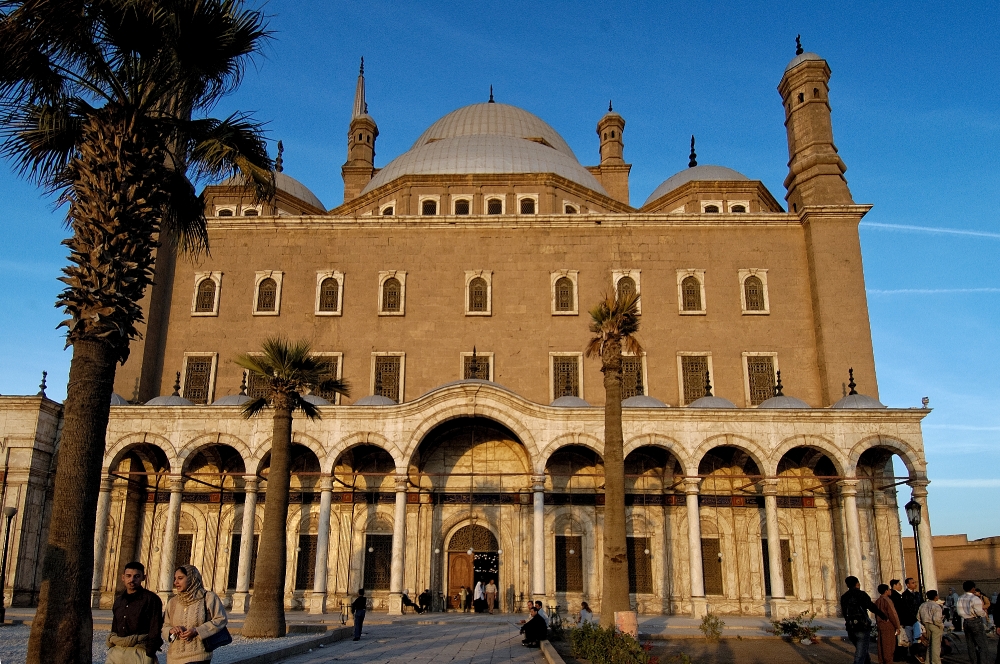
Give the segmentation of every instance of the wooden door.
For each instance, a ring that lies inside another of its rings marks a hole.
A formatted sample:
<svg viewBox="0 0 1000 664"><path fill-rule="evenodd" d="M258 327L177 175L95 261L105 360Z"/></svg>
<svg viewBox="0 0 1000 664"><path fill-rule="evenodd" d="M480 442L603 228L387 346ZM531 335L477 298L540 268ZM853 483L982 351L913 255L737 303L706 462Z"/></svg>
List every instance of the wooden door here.
<svg viewBox="0 0 1000 664"><path fill-rule="evenodd" d="M473 573L473 556L466 553L449 553L448 596L448 607L454 609L460 609L458 597L461 586L465 586L468 592L472 593Z"/></svg>

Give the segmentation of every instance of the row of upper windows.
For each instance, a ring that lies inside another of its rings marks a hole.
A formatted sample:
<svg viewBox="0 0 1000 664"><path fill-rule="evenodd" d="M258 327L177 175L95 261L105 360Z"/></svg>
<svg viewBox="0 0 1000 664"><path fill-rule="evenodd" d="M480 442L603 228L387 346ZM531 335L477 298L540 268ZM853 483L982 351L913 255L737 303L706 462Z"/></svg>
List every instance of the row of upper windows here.
<svg viewBox="0 0 1000 664"><path fill-rule="evenodd" d="M707 313L705 291L705 270L683 269L677 271L678 306L680 315L703 315ZM492 316L492 271L478 270L465 272L465 314L469 316ZM768 314L767 269L742 269L738 273L743 314ZM551 299L551 314L556 315L579 315L577 270L562 270L550 273ZM317 271L315 302L315 315L342 315L344 273L336 271ZM406 271L381 271L379 275L378 315L405 315ZM222 279L221 271L195 274L195 289L192 306L192 316L218 316ZM256 272L253 315L279 315L283 272L277 271ZM618 297L640 292L641 270L613 270L612 279Z"/></svg>
<svg viewBox="0 0 1000 664"><path fill-rule="evenodd" d="M482 210L477 212L473 211L473 201L472 197L452 196L450 215L464 216L476 213L488 215L501 215L510 213L506 208L506 196L502 195L490 196L484 196ZM448 213L441 211L440 196L436 195L419 196L418 203L419 214L423 216L432 216ZM516 200L516 206L517 214L526 215L533 215L537 213L538 207L538 195L519 195ZM379 214L385 216L395 215L397 206L395 201L391 201L379 207ZM579 214L579 208L575 203L563 201L563 210L565 214Z"/></svg>
<svg viewBox="0 0 1000 664"><path fill-rule="evenodd" d="M683 406L708 394L715 381L711 353L699 352L681 352L677 355L678 387ZM742 361L746 404L753 408L774 395L778 367L776 352L754 353L743 353ZM206 404L212 399L218 363L218 354L185 354L181 390L183 397L195 403ZM372 394L389 398L398 403L402 401L405 371L405 352L376 352L371 355L370 389ZM578 352L565 353L551 352L549 362L551 401L563 397L583 397L583 354ZM646 374L646 355L622 357L622 399L648 394ZM473 351L460 353L460 374L461 379L494 380L494 353ZM244 373L246 393L253 399L265 395L264 380L250 373ZM330 365L332 375L341 378L343 370L343 353L321 353ZM318 395L334 403L339 403L339 394L319 391Z"/></svg>

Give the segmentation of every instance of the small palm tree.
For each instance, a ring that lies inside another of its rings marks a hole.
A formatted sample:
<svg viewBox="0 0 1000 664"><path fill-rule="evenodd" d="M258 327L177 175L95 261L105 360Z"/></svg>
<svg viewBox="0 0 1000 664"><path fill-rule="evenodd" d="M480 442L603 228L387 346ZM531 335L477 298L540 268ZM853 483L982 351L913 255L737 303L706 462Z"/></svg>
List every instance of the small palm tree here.
<svg viewBox="0 0 1000 664"><path fill-rule="evenodd" d="M622 352L638 355L643 351L635 335L639 329L638 308L639 294L626 292L617 297L609 292L602 301L590 310L591 322L589 330L596 335L588 342L585 353L587 357L601 358L606 397L605 404L605 439L604 444L605 494L601 623L605 626L615 625L615 612L630 610L626 529L624 461L621 394L622 372Z"/></svg>
<svg viewBox="0 0 1000 664"><path fill-rule="evenodd" d="M310 419L318 419L320 414L316 407L301 395L314 390L349 395L348 385L333 374L334 366L327 360L311 354L310 343L302 341L293 343L282 337L272 337L263 341L261 354L246 354L236 357L235 362L263 382L264 395L247 403L243 409L244 417L249 418L262 413L269 408L273 411L273 428L263 525L255 575L255 589L242 632L244 636L252 638L273 638L285 635L284 596L284 583L286 571L286 532L290 479L290 453L293 411L300 410Z"/></svg>

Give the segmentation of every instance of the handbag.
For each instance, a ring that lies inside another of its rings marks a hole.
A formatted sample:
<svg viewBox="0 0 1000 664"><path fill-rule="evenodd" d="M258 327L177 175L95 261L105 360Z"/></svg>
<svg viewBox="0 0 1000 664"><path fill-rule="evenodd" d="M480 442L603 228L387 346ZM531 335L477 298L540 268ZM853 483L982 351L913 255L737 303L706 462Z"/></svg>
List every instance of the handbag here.
<svg viewBox="0 0 1000 664"><path fill-rule="evenodd" d="M210 653L219 648L231 644L233 640L233 638L227 626L223 626L221 630L209 636L202 638L202 644L206 652ZM209 615L207 604L207 594L206 592L205 605L206 619Z"/></svg>

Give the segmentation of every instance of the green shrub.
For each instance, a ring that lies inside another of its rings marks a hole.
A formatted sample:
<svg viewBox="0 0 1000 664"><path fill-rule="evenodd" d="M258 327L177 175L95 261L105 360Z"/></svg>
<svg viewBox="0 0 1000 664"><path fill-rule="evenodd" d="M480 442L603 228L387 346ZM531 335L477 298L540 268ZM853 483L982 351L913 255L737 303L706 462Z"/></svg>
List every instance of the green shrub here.
<svg viewBox="0 0 1000 664"><path fill-rule="evenodd" d="M705 636L705 638L711 642L716 642L721 638L722 632L725 626L725 621L710 612L705 615L699 628Z"/></svg>
<svg viewBox="0 0 1000 664"><path fill-rule="evenodd" d="M617 631L615 627L602 628L597 625L585 624L579 627L570 629L569 635L574 657L588 660L593 664L656 664L657 658L648 654L651 645L642 646L637 640L630 636Z"/></svg>
<svg viewBox="0 0 1000 664"><path fill-rule="evenodd" d="M794 617L785 618L780 620L771 621L773 631L776 635L790 637L800 641L807 639L814 642L816 635L821 627L814 625L815 613L808 613L804 611Z"/></svg>

